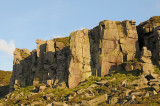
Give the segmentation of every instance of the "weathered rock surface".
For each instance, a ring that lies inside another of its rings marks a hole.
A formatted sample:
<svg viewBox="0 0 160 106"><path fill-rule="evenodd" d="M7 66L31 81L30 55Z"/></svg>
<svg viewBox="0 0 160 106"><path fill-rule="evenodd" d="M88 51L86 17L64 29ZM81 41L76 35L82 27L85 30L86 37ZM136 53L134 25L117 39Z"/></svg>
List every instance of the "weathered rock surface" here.
<svg viewBox="0 0 160 106"><path fill-rule="evenodd" d="M31 68L30 70L32 64L30 63L32 63L31 60L31 52L27 49L20 49L16 48L14 52L14 59L13 66L14 64L13 69L13 73L10 80L10 90L14 90L14 86L16 83L17 81L20 85L20 86L24 87L26 85L26 81L25 83L24 79L28 79L28 78L32 77L33 74L29 73L31 72Z"/></svg>
<svg viewBox="0 0 160 106"><path fill-rule="evenodd" d="M121 22L117 21L104 20L100 22L98 26L90 30L89 29L85 29L73 32L70 35L70 37L58 38L45 41L38 39L36 41L37 45L37 49L31 52L26 49L16 49L14 53L14 60L13 73L10 84L10 91L14 90L15 80L18 80L19 84L24 87L30 85L36 85L39 83L44 83L51 87L64 86L62 87L68 86L69 88L73 88L77 86L81 82L85 81L89 77L92 75L103 77L108 74L113 70L121 69L122 68L121 64L125 62L133 59L140 56L140 53L138 41L138 36L135 23L137 22L133 20L131 21L126 20ZM35 78L39 78L39 82L34 80ZM143 59L149 63L152 61ZM140 66L136 65L135 69ZM145 68L148 66L144 67ZM131 69L132 71L132 66Z"/></svg>
<svg viewBox="0 0 160 106"><path fill-rule="evenodd" d="M159 64L160 56L160 47L159 49L160 43L159 44L160 40L159 41L160 34L160 16L156 16L152 17L148 20L144 22L143 22L139 25L137 26L137 30L139 38L140 49L142 50L142 49L145 45L149 51L150 50L152 54L152 59L154 64Z"/></svg>
<svg viewBox="0 0 160 106"><path fill-rule="evenodd" d="M21 87L24 87L30 85L36 85L40 83L47 83L48 81L52 81L50 82L50 86L59 84L59 83L63 82L67 83L68 81L68 71L70 54L70 50L68 45L69 39L70 38L66 37L64 38L58 38L50 40L44 41L39 39L38 38L36 42L37 44L37 49L30 52L29 50L25 49L15 49L14 54L14 60L13 73L10 82L10 91L12 91L14 90L15 80L17 80ZM33 79L38 79L38 81L36 80Z"/></svg>
<svg viewBox="0 0 160 106"><path fill-rule="evenodd" d="M146 76L152 74L154 71L154 67L151 60L151 52L149 50L148 51L146 47L143 47L142 56L141 58L144 63L142 63L142 65L143 75Z"/></svg>
<svg viewBox="0 0 160 106"><path fill-rule="evenodd" d="M70 35L70 44L71 56L71 60L69 68L69 88L73 88L77 86L79 82L83 81L90 76L91 76L92 72L91 71L90 60L91 62L90 48L89 37L88 33L89 35L89 30L87 29L83 29L85 30L75 31L77 32L72 32Z"/></svg>
<svg viewBox="0 0 160 106"><path fill-rule="evenodd" d="M92 68L93 74L97 74L102 77L106 75L112 70L118 69L122 68L119 65L126 61L127 61L139 56L140 51L139 50L138 37L136 28L135 23L135 21L122 21L124 22L106 20L101 22L100 23L98 27L96 27L90 31L90 39L92 62Z"/></svg>
<svg viewBox="0 0 160 106"><path fill-rule="evenodd" d="M99 104L108 100L108 96L109 95L106 94L102 95L96 98L89 101L83 101L81 105L84 106L97 106Z"/></svg>

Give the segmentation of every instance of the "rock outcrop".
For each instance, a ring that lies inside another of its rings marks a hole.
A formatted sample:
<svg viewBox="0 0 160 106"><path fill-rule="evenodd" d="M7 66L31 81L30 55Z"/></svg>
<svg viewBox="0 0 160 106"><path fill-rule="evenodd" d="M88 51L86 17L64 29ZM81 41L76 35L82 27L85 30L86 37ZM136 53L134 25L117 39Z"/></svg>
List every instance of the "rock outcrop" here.
<svg viewBox="0 0 160 106"><path fill-rule="evenodd" d="M118 69L122 68L119 65L126 61L132 60L133 58L138 57L140 52L139 50L138 37L134 19L131 21L127 21L127 20L122 22L116 21L112 21L107 20L100 22L100 23L98 27L96 27L90 31L90 43L91 47L92 63L92 70L94 74L98 74L99 76L103 77L109 73L109 71Z"/></svg>
<svg viewBox="0 0 160 106"><path fill-rule="evenodd" d="M89 35L89 30L87 29L83 29L85 30L75 31L77 32L72 32L70 35L70 44L71 56L71 60L69 68L69 81L68 83L70 88L73 88L77 86L79 82L83 81L90 76L91 76L92 72L91 73L91 68L90 64L91 60L90 50Z"/></svg>
<svg viewBox="0 0 160 106"><path fill-rule="evenodd" d="M20 83L21 86L24 87L28 84L25 83L31 83L33 82L29 80L28 82L24 81L31 78L30 77L34 76L33 75L31 72L31 67L32 63L31 58L31 52L27 49L20 49L16 48L14 52L14 60L13 65L14 63L13 69L13 73L10 80L10 90L14 90L14 84ZM15 83L16 82L18 83Z"/></svg>
<svg viewBox="0 0 160 106"><path fill-rule="evenodd" d="M153 63L154 64L158 65L160 60L160 16L155 16L153 17L152 17L148 20L144 22L143 22L139 25L137 27L138 34L139 38L138 36L139 40L140 47L141 51L144 46L148 48L147 49L151 51L152 55L152 59Z"/></svg>
<svg viewBox="0 0 160 106"><path fill-rule="evenodd" d="M30 85L34 85L33 84L36 78L39 82L37 83L47 83L48 80L50 80L52 85L57 85L62 82L68 83L68 74L70 54L69 43L69 38L67 37L64 38L58 38L50 40L44 41L39 39L38 38L36 42L37 44L37 49L30 52L29 50L25 49L15 49L14 54L14 60L13 73L10 82L10 91L12 91L14 90L15 80L17 80L20 86L23 87Z"/></svg>
<svg viewBox="0 0 160 106"><path fill-rule="evenodd" d="M10 91L14 90L15 79L17 80L20 86L25 86L32 85L38 83L44 83L51 87L62 85L60 86L68 86L69 88L73 88L77 86L81 82L85 81L89 77L92 75L97 76L103 77L108 74L113 70L117 70L122 68L121 64L132 59L140 57L140 53L138 41L138 36L135 23L137 22L133 20L131 21L126 20L121 22L117 21L104 20L99 23L100 24L91 30L87 29L77 31L70 33L70 37L58 38L45 41L37 39L36 44L37 42L37 48L31 52L26 49L16 49L14 53L14 59L13 74L10 83ZM39 79L37 83L36 81L37 77Z"/></svg>
<svg viewBox="0 0 160 106"><path fill-rule="evenodd" d="M136 27L136 20L127 21L129 20L121 21L115 21L105 20L100 22L98 26L90 30L88 29L79 30L71 33L70 37L58 38L45 41L38 39L36 40L37 48L31 52L27 49L15 49L14 54L14 60L13 73L10 82L10 91L17 90L7 95L3 100L2 98L0 105L25 105L29 104L34 105L62 105L66 106L68 105L81 106L103 105L129 105L136 104L153 105L159 104L160 86L160 69L159 71L160 49L159 37L160 35L160 17L156 16L149 19L149 20L142 23ZM25 87L27 88L20 88Z"/></svg>

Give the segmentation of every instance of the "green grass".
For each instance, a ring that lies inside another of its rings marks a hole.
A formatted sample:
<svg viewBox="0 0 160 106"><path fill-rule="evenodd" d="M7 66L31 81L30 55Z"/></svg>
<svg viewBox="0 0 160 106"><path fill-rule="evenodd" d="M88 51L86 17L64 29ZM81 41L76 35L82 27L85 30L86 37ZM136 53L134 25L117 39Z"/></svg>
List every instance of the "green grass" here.
<svg viewBox="0 0 160 106"><path fill-rule="evenodd" d="M3 98L7 93L8 95L9 89L9 84L12 73L11 71L4 71L0 70L0 98Z"/></svg>
<svg viewBox="0 0 160 106"><path fill-rule="evenodd" d="M0 70L0 85L6 86L4 85L9 85L9 83L11 76L12 72L10 71L4 71Z"/></svg>
<svg viewBox="0 0 160 106"><path fill-rule="evenodd" d="M33 86L29 86L25 88L21 88L13 92L14 96L16 96L21 93L24 92L24 96L21 97L16 100L10 99L9 98L7 102L4 102L6 106L7 105L11 105L26 104L30 104L35 101L42 101L44 105L45 104L52 103L53 101L58 102L62 102L67 101L67 105L68 104L80 103L82 100L86 100L88 101L101 95L106 94L111 94L112 96L116 96L120 97L120 101L121 100L125 98L125 94L123 91L127 89L130 89L134 91L135 92L139 92L139 91L143 92L147 92L147 90L136 90L134 87L127 85L127 87L122 87L121 85L124 80L126 80L126 82L131 82L136 79L137 79L140 74L140 70L135 70L127 72L128 71L122 70L113 70L111 73L103 78L99 77L91 76L85 81L80 83L77 87L72 89L67 88L61 89L63 88L57 88L51 89L53 88L47 87L46 89L43 93L39 93L31 96L27 98L27 95L31 95L29 94L33 93ZM154 106L154 105L156 106L159 102L159 98L160 94L156 95L158 96L154 96L149 98L141 98L137 97L137 103L142 104ZM107 84L103 85L98 85L90 90L86 89L87 88L93 84L102 80L108 80ZM52 100L48 100L43 96L51 93L55 95L50 99ZM85 92L80 94L76 94L76 96L74 96L75 92L81 90L84 89L85 91ZM95 95L90 97L84 97L85 93L91 94L89 93L91 92ZM127 62L131 64L138 62L138 60L135 59L133 60ZM155 65L155 71L156 73L160 73L160 71ZM73 96L73 99L69 100L68 101L68 97L69 95ZM119 89L115 92L110 92L115 88ZM106 106L109 104L107 103L102 103L101 106L106 105ZM112 81L113 77L117 79ZM3 102L1 99L0 102Z"/></svg>
<svg viewBox="0 0 160 106"><path fill-rule="evenodd" d="M155 64L154 66L154 70L155 72L154 73L159 75L160 77L160 70Z"/></svg>
<svg viewBox="0 0 160 106"><path fill-rule="evenodd" d="M139 72L141 72L139 70L135 70L128 72L124 70L115 70L117 71L112 71L112 74L104 77L103 79L110 80L114 78L116 78L116 80L114 81L110 82L112 83L113 82L113 86L115 83L116 85L125 80L128 82L130 82L134 80L139 76Z"/></svg>
<svg viewBox="0 0 160 106"><path fill-rule="evenodd" d="M154 16L151 18L154 23L160 23L160 16Z"/></svg>
<svg viewBox="0 0 160 106"><path fill-rule="evenodd" d="M52 40L55 40L57 42L62 42L65 46L69 46L69 37L64 37L62 38L56 38Z"/></svg>

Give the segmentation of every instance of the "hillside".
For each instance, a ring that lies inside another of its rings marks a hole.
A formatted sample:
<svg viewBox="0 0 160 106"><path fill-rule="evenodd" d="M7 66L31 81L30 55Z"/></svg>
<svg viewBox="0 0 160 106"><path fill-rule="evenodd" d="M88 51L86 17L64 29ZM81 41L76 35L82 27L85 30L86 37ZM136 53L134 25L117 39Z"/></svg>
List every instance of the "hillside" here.
<svg viewBox="0 0 160 106"><path fill-rule="evenodd" d="M110 74L103 78L99 77L92 76L85 81L81 83L77 87L73 89L69 89L65 87L62 85L57 88L52 89L50 86L46 86L45 84L40 84L33 86L29 86L25 88L19 88L12 93L8 94L5 99L1 99L0 101L2 106L17 105L21 105L20 106L24 105L43 106L75 106L91 106L95 105L104 106L109 106L117 104L124 105L134 105L134 106L139 104L139 106L158 106L160 103L159 101L160 97L160 91L159 93L155 91L155 87L154 87L149 84L151 80L146 83L145 82L144 79L142 82L142 74L140 77L140 70L135 70L128 72L125 70L115 70ZM160 71L155 68L156 72L160 73ZM140 85L143 83L145 83L146 84Z"/></svg>
<svg viewBox="0 0 160 106"><path fill-rule="evenodd" d="M12 72L10 71L6 71L0 70L0 99L2 97L9 92L9 84Z"/></svg>

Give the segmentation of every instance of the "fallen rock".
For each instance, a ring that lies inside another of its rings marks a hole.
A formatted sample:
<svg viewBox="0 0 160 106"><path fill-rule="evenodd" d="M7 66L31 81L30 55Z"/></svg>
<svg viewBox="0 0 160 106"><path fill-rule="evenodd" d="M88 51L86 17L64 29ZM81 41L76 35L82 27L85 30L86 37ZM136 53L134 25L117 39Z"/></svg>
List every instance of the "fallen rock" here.
<svg viewBox="0 0 160 106"><path fill-rule="evenodd" d="M43 104L42 101L34 101L36 102L32 102L31 105L32 106L38 106Z"/></svg>
<svg viewBox="0 0 160 106"><path fill-rule="evenodd" d="M60 102L53 102L53 106L68 106L66 103Z"/></svg>
<svg viewBox="0 0 160 106"><path fill-rule="evenodd" d="M47 85L43 84L39 86L39 92L43 92L46 88L46 86Z"/></svg>
<svg viewBox="0 0 160 106"><path fill-rule="evenodd" d="M127 84L125 79L123 82L122 80L121 86L126 87Z"/></svg>
<svg viewBox="0 0 160 106"><path fill-rule="evenodd" d="M143 92L135 92L131 93L131 95L140 96L142 96Z"/></svg>
<svg viewBox="0 0 160 106"><path fill-rule="evenodd" d="M127 89L128 90L124 91L127 97L128 96L129 96L132 91L133 90Z"/></svg>
<svg viewBox="0 0 160 106"><path fill-rule="evenodd" d="M53 106L53 103L49 103L51 104L47 104L46 106Z"/></svg>
<svg viewBox="0 0 160 106"><path fill-rule="evenodd" d="M149 97L149 95L150 97L149 92L147 92L144 97Z"/></svg>
<svg viewBox="0 0 160 106"><path fill-rule="evenodd" d="M157 95L157 93L154 89L152 92L152 96Z"/></svg>
<svg viewBox="0 0 160 106"><path fill-rule="evenodd" d="M88 106L86 105L91 106L97 106L99 104L108 100L108 96L109 95L105 94L101 96L100 96L88 101L82 101L82 105L81 103L82 106Z"/></svg>
<svg viewBox="0 0 160 106"><path fill-rule="evenodd" d="M100 85L104 85L109 81L105 80L103 80L99 82L96 82L96 84Z"/></svg>
<svg viewBox="0 0 160 106"><path fill-rule="evenodd" d="M136 98L136 96L134 95L130 95L128 98L132 100L135 100Z"/></svg>
<svg viewBox="0 0 160 106"><path fill-rule="evenodd" d="M110 99L109 102L110 105L114 105L118 103L119 99L119 97L114 97Z"/></svg>
<svg viewBox="0 0 160 106"><path fill-rule="evenodd" d="M72 95L69 95L68 98L68 100L70 100L74 98Z"/></svg>
<svg viewBox="0 0 160 106"><path fill-rule="evenodd" d="M35 78L33 82L33 86L35 86L39 84L39 78Z"/></svg>
<svg viewBox="0 0 160 106"><path fill-rule="evenodd" d="M85 90L85 89L81 89L77 91L77 94L81 94L86 91Z"/></svg>
<svg viewBox="0 0 160 106"><path fill-rule="evenodd" d="M53 99L54 95L55 94L50 93L52 94L46 94L46 96L47 100L51 100L52 97Z"/></svg>

